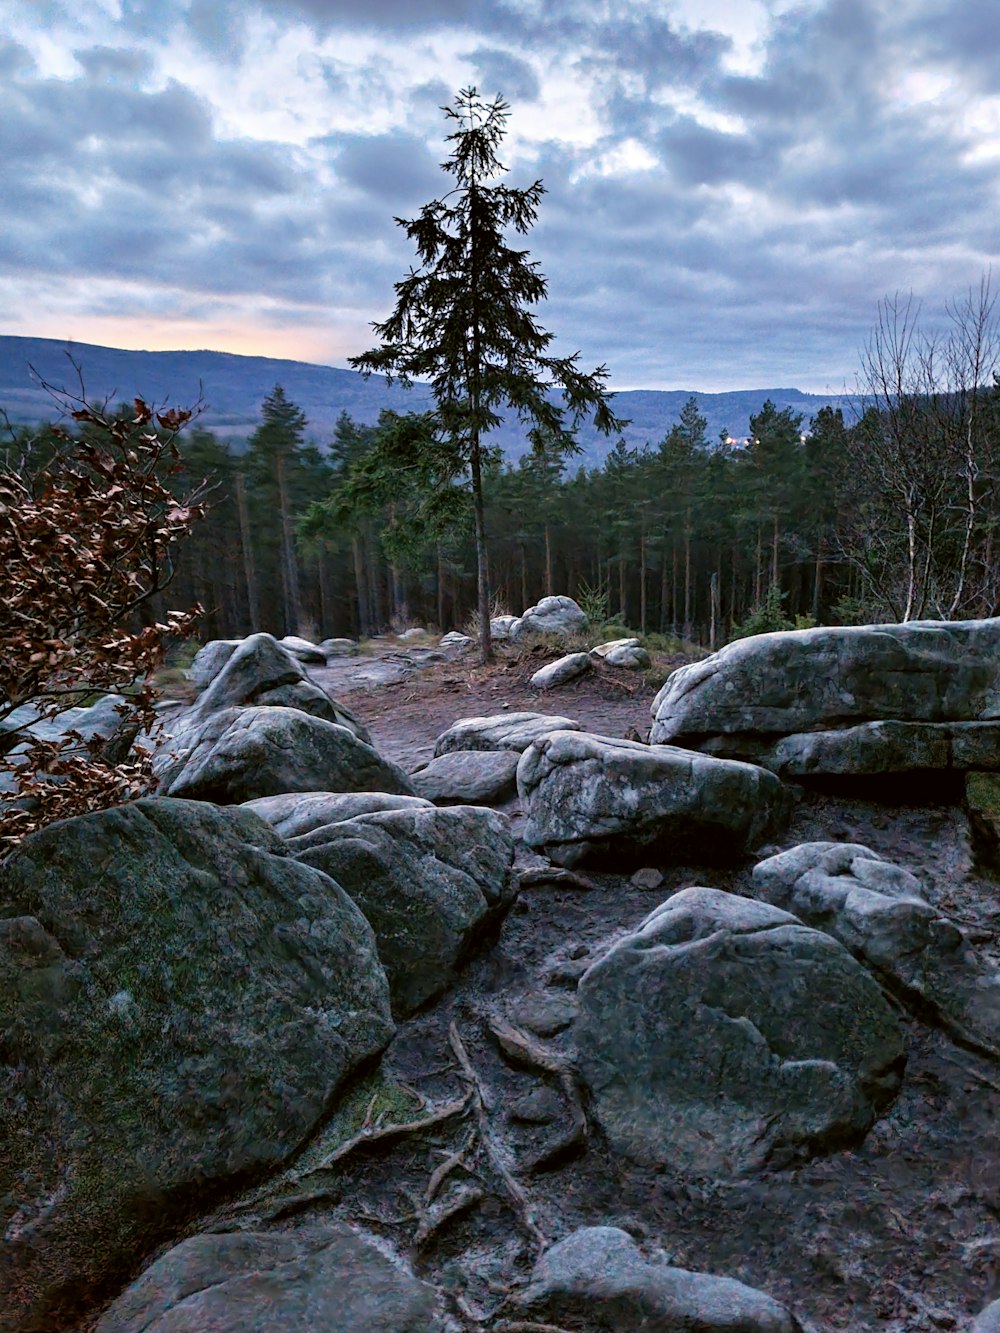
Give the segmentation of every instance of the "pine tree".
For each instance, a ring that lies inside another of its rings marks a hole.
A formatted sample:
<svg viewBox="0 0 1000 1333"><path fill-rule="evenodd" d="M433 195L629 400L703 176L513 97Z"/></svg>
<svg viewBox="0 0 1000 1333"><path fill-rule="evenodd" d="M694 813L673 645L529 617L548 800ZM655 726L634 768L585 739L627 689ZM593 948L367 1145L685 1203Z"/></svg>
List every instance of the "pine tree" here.
<svg viewBox="0 0 1000 1333"><path fill-rule="evenodd" d="M553 335L540 328L530 308L545 298L548 283L525 251L510 248L503 237L509 229L524 235L534 223L544 188L539 180L524 190L490 182L506 170L497 156L510 108L499 96L486 103L471 86L459 92L452 107L441 108L456 127L446 140L454 149L443 167L456 181L451 193L424 206L416 219L395 219L416 246L421 266L395 285L397 305L386 321L372 325L382 345L349 361L365 374L382 373L407 385L416 377L430 378L436 403L434 430L444 445L453 477L469 476L473 497L477 561L477 586L482 660L491 661L490 604L482 472L491 455L482 437L501 422L503 410L511 406L547 448L575 451L572 430L591 412L598 429L608 434L624 426L611 412L605 365L586 375L578 367L579 354L561 358L547 354ZM559 388L564 403L560 406L548 390Z"/></svg>

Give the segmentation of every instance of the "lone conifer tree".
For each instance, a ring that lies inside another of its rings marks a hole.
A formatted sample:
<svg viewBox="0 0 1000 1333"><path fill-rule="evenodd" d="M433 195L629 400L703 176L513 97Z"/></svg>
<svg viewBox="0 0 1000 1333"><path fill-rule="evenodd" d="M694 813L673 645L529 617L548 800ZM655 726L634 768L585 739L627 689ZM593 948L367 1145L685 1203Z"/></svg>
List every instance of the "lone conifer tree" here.
<svg viewBox="0 0 1000 1333"><path fill-rule="evenodd" d="M484 453L482 435L502 422L501 410L509 404L528 427L533 444L544 441L545 451L576 452L572 431L591 412L597 428L607 435L625 426L611 411L606 365L586 375L578 367L579 352L566 358L546 355L553 336L538 325L530 308L546 297L547 281L525 251L510 248L503 237L508 228L524 235L534 223L544 189L540 180L522 191L492 181L506 170L497 156L510 108L499 96L486 103L473 86L459 91L453 107L441 108L456 127L445 139L454 149L442 168L455 177L455 187L444 198L425 205L416 219L394 219L415 243L421 264L395 285L397 304L387 321L372 324L382 345L349 361L364 374L382 373L407 385L415 378L429 378L436 399L435 429L450 455L453 476L470 477L474 504L481 657L491 661L490 608L482 484ZM548 392L556 387L562 392L562 405Z"/></svg>

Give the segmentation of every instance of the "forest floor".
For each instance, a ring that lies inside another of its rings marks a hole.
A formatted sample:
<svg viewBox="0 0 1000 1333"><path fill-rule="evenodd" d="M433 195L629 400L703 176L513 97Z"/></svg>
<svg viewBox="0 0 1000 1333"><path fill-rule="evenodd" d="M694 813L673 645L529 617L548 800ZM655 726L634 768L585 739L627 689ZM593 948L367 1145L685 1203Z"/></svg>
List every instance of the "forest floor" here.
<svg viewBox="0 0 1000 1333"><path fill-rule="evenodd" d="M518 1175L537 1226L550 1241L581 1225L616 1224L670 1253L678 1265L736 1277L788 1304L808 1330L883 1330L887 1333L969 1328L974 1315L1000 1294L1000 1067L956 1045L948 1036L901 1013L909 1055L901 1094L860 1146L809 1163L736 1181L679 1182L611 1155L593 1130L584 1153L550 1171ZM628 876L586 873L594 888L540 884L523 893L493 946L471 964L458 987L401 1027L383 1063L434 1099L460 1091L447 1034L454 1021L493 1102L492 1121L511 1163L522 1163L541 1152L554 1132L510 1121L513 1104L538 1085L539 1072L512 1069L489 1034L490 1019L544 1005L555 991L544 980L576 955L595 956L677 889L698 884L749 894L750 864L731 868L655 863L664 880L656 889L637 887ZM558 713L606 736L648 735L655 683L684 658L657 659L652 682L604 667L541 696L527 684L538 657L501 657L495 667L439 663L388 687L337 692L371 729L378 750L410 771L431 757L435 738L458 718L524 709ZM941 802L897 805L802 792L782 846L823 839L859 842L916 874L928 899L959 922L977 946L1000 958L1000 886L974 863L967 818L958 806ZM525 1230L500 1189L500 1198L455 1222L438 1245L415 1254L417 1271L450 1289L466 1284L467 1299L477 1311L497 1304L497 1291L526 1272ZM419 1141L368 1169L358 1188L369 1191L373 1217L408 1174L434 1169ZM556 1050L569 1050L568 1029L548 1042ZM405 1225L388 1234L406 1251ZM537 860L522 846L518 862ZM517 801L506 808L518 827Z"/></svg>
<svg viewBox="0 0 1000 1333"><path fill-rule="evenodd" d="M619 1225L682 1267L725 1275L767 1291L794 1311L807 1333L846 1330L910 1333L969 1329L974 1315L1000 1294L1000 1067L900 1011L909 1056L902 1090L862 1144L799 1165L735 1180L681 1180L611 1153L595 1125L581 1138L578 1100L553 1068L571 1055L575 979L591 960L678 889L699 884L749 894L751 863L725 868L655 861L649 868L663 875L657 888L643 887L631 876L586 871L574 882L540 882L524 889L493 943L480 951L447 994L401 1024L379 1067L363 1076L293 1165L294 1174L189 1227L294 1226L308 1220L346 1218L387 1242L442 1292L455 1330L499 1330L518 1317L508 1298L526 1279L540 1247L583 1225ZM527 684L539 656L502 656L494 667L426 659L389 644L309 673L365 721L380 752L410 772L431 758L435 738L458 718L524 710L558 713L606 736L648 735L654 684L683 659L660 659L649 677L602 668L541 696ZM800 792L785 847L817 838L860 842L917 874L927 898L962 924L978 947L1000 957L999 886L974 864L967 818L955 803L891 804ZM504 1022L546 1034L519 1059L503 1053L496 1035ZM410 1132L409 1121L469 1094L474 1100L430 1129ZM523 870L543 863L519 841L516 865ZM331 1150L339 1153L335 1171L314 1171ZM517 831L520 815L515 799L505 807ZM385 1124L402 1124L404 1132L382 1139Z"/></svg>

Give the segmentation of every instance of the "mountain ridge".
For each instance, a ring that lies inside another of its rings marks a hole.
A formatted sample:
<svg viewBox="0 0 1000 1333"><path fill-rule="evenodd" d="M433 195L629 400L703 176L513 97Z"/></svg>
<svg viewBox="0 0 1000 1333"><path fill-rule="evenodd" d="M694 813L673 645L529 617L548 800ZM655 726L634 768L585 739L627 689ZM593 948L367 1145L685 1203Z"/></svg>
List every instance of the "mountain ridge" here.
<svg viewBox="0 0 1000 1333"><path fill-rule="evenodd" d="M77 374L66 354L68 350L81 369L86 392L91 399L130 399L137 394L158 405L191 406L201 392L206 404L199 423L225 439L245 439L258 423L260 402L280 382L289 398L303 409L309 422L308 434L321 445L329 439L338 416L344 410L359 423L373 424L384 407L400 412L424 410L433 404L430 386L418 383L408 390L374 376L366 380L356 371L275 357L260 357L210 350L136 351L85 343L0 334L0 405L16 424L35 424L55 416L53 400L30 370L55 387L73 389ZM792 388L764 388L711 393L688 390L632 389L614 393L615 412L631 421L622 433L629 447L654 446L667 434L689 397L694 396L708 424L708 439L716 440L723 428L738 439L749 434L749 419L769 397L779 409L786 407L803 414L803 426L824 405L848 407L845 395L814 395ZM613 444L585 422L576 433L582 452L573 460L578 465L600 466ZM489 437L512 460L529 450L523 428L514 416Z"/></svg>

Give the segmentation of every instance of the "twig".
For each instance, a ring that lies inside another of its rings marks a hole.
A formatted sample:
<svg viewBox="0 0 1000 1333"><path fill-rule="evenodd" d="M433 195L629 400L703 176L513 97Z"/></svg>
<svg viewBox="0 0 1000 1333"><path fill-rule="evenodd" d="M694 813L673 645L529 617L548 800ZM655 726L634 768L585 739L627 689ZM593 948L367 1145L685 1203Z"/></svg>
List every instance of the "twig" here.
<svg viewBox="0 0 1000 1333"><path fill-rule="evenodd" d="M942 1053L941 1058L973 1079L994 1091L1000 1094L1000 1084L985 1075L947 1054Z"/></svg>
<svg viewBox="0 0 1000 1333"><path fill-rule="evenodd" d="M519 887L524 888L550 884L577 888L583 890L594 890L599 887L591 880L567 869L546 867L522 872L519 877Z"/></svg>
<svg viewBox="0 0 1000 1333"><path fill-rule="evenodd" d="M470 1061L454 1020L449 1026L449 1042L465 1077L470 1085L473 1109L476 1117L481 1143L492 1165L502 1180L515 1205L523 1224L540 1252L545 1248L545 1237L531 1216L530 1207L527 1197L504 1163L494 1142L489 1122L488 1112L490 1104L483 1086Z"/></svg>

